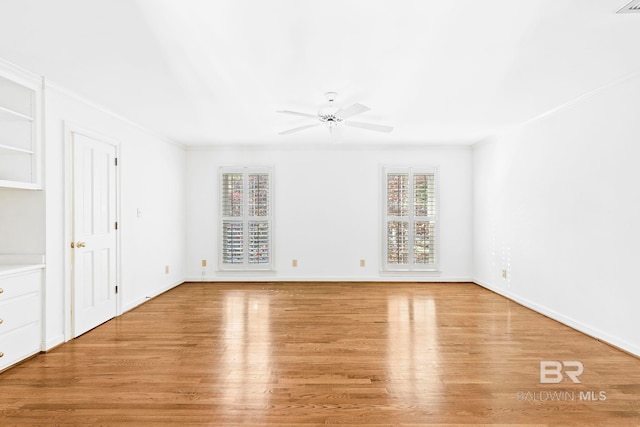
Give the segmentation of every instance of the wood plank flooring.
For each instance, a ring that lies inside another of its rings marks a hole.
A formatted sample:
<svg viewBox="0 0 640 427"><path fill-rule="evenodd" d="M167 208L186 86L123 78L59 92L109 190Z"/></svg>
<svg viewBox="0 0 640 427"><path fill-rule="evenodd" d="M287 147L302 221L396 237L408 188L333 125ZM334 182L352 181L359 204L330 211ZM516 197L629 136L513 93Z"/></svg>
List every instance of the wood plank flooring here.
<svg viewBox="0 0 640 427"><path fill-rule="evenodd" d="M360 425L366 426L487 425L536 425L615 426L640 425L640 360L513 303L474 284L327 283L248 284L186 283L46 354L42 354L0 374L0 425L101 425L160 426L165 425L262 426ZM578 385L569 380L556 384L540 384L540 361L579 361L585 366Z"/></svg>

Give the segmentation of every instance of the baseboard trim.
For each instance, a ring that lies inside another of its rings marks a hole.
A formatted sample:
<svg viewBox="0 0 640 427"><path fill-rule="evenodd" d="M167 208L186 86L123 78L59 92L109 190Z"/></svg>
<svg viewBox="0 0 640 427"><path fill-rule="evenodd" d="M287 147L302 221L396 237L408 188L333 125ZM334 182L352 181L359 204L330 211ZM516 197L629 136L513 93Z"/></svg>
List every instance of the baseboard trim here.
<svg viewBox="0 0 640 427"><path fill-rule="evenodd" d="M473 279L472 282L486 289L502 296L536 312L565 325L594 339L616 348L635 357L640 358L640 347L610 334L543 306L530 300L494 286L481 280Z"/></svg>
<svg viewBox="0 0 640 427"><path fill-rule="evenodd" d="M160 288L153 293L142 298L136 300L124 306L123 306L121 315L129 311L162 294L184 283L186 280L180 280L182 281L175 282L167 286Z"/></svg>
<svg viewBox="0 0 640 427"><path fill-rule="evenodd" d="M395 276L373 277L297 277L269 277L247 276L226 275L222 277L218 276L205 277L199 276L186 277L185 282L283 282L349 282L353 283L360 282L402 282L406 283L417 282L421 283L462 282L474 282L472 278L468 277L450 277L432 276L428 277L422 276Z"/></svg>
<svg viewBox="0 0 640 427"><path fill-rule="evenodd" d="M51 350L65 343L65 339L64 334L59 334L48 340L44 340L41 344L41 351L46 352Z"/></svg>

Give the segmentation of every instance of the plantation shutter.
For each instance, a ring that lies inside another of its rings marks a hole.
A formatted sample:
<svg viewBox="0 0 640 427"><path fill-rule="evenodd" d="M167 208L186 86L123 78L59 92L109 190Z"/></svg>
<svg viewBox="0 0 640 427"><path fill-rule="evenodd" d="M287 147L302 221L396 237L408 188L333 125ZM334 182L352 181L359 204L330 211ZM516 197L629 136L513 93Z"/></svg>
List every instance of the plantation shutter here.
<svg viewBox="0 0 640 427"><path fill-rule="evenodd" d="M220 173L221 231L220 265L222 270L272 269L272 258L271 175L269 169L255 168L223 168Z"/></svg>
<svg viewBox="0 0 640 427"><path fill-rule="evenodd" d="M384 231L384 261L385 269L394 270L428 270L435 269L437 260L436 251L436 169L402 168L386 168L384 172Z"/></svg>
<svg viewBox="0 0 640 427"><path fill-rule="evenodd" d="M393 265L407 265L409 262L409 173L394 173L387 175L387 257L387 263Z"/></svg>
<svg viewBox="0 0 640 427"><path fill-rule="evenodd" d="M248 255L248 260L249 264L269 264L270 260L270 237L269 204L269 175L265 173L258 174L249 174L248 215L248 246L249 250Z"/></svg>
<svg viewBox="0 0 640 427"><path fill-rule="evenodd" d="M432 171L431 173L413 173L413 192L414 208L413 259L415 264L430 265L435 265L436 258L435 253L436 248L435 235L435 207L435 175Z"/></svg>
<svg viewBox="0 0 640 427"><path fill-rule="evenodd" d="M244 230L243 213L244 183L242 174L234 173L222 174L222 193L221 197L222 205L222 260L223 264L242 264L244 259Z"/></svg>

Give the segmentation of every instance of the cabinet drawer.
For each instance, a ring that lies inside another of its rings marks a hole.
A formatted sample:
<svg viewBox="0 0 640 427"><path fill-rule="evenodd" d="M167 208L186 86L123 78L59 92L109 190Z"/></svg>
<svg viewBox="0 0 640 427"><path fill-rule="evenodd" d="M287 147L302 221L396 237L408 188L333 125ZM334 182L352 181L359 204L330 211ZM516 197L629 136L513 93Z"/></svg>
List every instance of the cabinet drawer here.
<svg viewBox="0 0 640 427"><path fill-rule="evenodd" d="M16 297L27 294L40 291L41 285L41 270L35 270L24 273L19 273L15 275L7 276L0 278L0 302Z"/></svg>
<svg viewBox="0 0 640 427"><path fill-rule="evenodd" d="M39 293L35 292L34 293L12 299L5 302L0 302L0 336L5 333L40 319L40 297Z"/></svg>
<svg viewBox="0 0 640 427"><path fill-rule="evenodd" d="M40 351L40 322L35 322L1 335L0 336L0 354L3 354L0 358L0 371L23 359Z"/></svg>

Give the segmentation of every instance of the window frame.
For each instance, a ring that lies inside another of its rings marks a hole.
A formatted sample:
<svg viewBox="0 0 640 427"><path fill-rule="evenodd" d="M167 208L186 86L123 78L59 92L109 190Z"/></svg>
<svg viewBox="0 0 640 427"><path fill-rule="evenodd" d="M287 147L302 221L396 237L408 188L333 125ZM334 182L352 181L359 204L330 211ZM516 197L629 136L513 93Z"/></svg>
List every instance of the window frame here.
<svg viewBox="0 0 640 427"><path fill-rule="evenodd" d="M218 210L217 232L218 236L217 248L218 254L218 271L227 272L274 271L275 266L274 247L274 195L273 168L266 166L220 166L218 170L217 196L218 200L217 206ZM268 176L268 215L262 216L249 216L249 204L248 200L249 194L249 181L248 177L253 174L264 174ZM241 221L243 225L243 263L224 263L224 227L225 221ZM223 183L225 174L243 174L243 187L242 216L225 216ZM267 222L268 226L268 263L249 263L249 225L251 221Z"/></svg>
<svg viewBox="0 0 640 427"><path fill-rule="evenodd" d="M440 201L439 183L440 179L438 166L398 166L380 165L380 195L381 199L380 208L380 252L381 272L439 272L440 264L440 217L439 213ZM388 222L401 217L388 215L388 176L394 174L407 174L409 184L408 205L408 213L406 217L409 231L408 237L409 247L408 257L410 261L406 264L389 264L388 259ZM413 176L422 174L434 174L434 189L435 207L433 216L424 216L426 220L433 221L435 230L433 240L435 248L434 262L427 264L419 264L415 262L414 247L415 223L420 221L414 213L415 206L414 199L414 183Z"/></svg>

